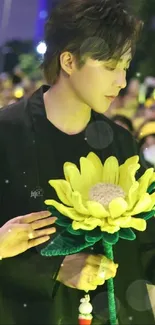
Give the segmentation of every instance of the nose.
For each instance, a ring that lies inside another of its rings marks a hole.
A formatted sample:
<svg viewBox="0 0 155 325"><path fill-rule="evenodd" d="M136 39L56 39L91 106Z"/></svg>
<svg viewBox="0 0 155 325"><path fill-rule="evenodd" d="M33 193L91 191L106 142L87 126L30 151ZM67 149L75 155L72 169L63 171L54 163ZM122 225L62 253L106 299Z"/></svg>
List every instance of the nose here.
<svg viewBox="0 0 155 325"><path fill-rule="evenodd" d="M126 72L124 69L123 71L119 71L117 75L117 80L116 81L117 85L120 89L124 89L125 88L127 84L126 77Z"/></svg>

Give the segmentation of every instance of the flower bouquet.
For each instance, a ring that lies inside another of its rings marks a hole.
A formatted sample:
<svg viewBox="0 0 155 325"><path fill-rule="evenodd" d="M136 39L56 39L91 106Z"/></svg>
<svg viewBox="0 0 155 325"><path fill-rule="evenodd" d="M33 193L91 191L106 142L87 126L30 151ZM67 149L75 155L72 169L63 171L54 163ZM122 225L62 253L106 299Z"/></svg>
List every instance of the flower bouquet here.
<svg viewBox="0 0 155 325"><path fill-rule="evenodd" d="M55 180L50 180L49 183L56 191L59 201L53 200L46 200L45 202L52 214L58 217L57 223L63 230L60 234L41 251L41 255L47 256L70 255L81 251L88 247L92 246L102 240L104 255L113 261L113 246L118 242L119 238L126 240L134 240L136 237L134 230L145 231L147 225L146 221L155 215L155 174L153 168L149 169L136 181L136 174L140 166L138 156L134 156L126 160L125 163L119 166L118 160L112 156L107 159L103 165L96 154L90 152L87 157L80 158L80 171L75 164L68 162L64 163L64 175L65 179ZM113 278L108 281L108 289L109 311L111 325L117 325ZM88 295L82 303L80 309L79 324L91 324L90 305ZM83 308L84 305L89 305L89 308Z"/></svg>

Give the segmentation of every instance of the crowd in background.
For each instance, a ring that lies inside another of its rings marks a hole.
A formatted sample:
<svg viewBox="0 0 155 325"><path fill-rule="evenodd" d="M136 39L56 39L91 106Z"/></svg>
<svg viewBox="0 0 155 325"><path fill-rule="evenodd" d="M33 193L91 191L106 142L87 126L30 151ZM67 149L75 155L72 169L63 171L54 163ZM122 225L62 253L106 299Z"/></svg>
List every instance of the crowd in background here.
<svg viewBox="0 0 155 325"><path fill-rule="evenodd" d="M138 141L145 160L148 167L155 167L155 89L155 79L148 77L142 85L137 78L130 81L125 94L118 97L116 99L109 108L109 110L105 114L116 123L121 126L127 129ZM1 108L9 104L12 104L26 96L29 96L44 83L44 80L32 80L20 70L20 68L16 67L12 75L4 73L0 75L0 108Z"/></svg>
<svg viewBox="0 0 155 325"><path fill-rule="evenodd" d="M105 114L110 118L116 123L125 128L136 138L139 144L140 151L146 163L146 167L155 167L155 79L151 77L147 77L143 84L140 83L138 79L132 79L129 84L126 92L124 96L119 96L113 103L109 109Z"/></svg>

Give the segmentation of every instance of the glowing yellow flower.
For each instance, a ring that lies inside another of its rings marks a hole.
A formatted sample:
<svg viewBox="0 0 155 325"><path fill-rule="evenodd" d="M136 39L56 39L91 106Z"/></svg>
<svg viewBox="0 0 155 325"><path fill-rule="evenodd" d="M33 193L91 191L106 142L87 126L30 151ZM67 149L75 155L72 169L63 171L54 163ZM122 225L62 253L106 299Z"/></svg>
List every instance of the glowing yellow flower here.
<svg viewBox="0 0 155 325"><path fill-rule="evenodd" d="M155 174L152 168L148 169L137 182L135 176L138 169L140 168L138 156L134 156L126 160L126 161L123 165L119 166L118 160L112 156L107 159L103 165L98 157L91 151L86 158L82 157L80 160L80 172L75 164L68 162L64 164L64 170L65 180L50 180L49 183L54 188L61 203L54 200L45 200L46 205L55 207L60 213L69 218L72 219L72 227L75 231L81 229L90 231L100 226L101 231L110 233L112 234L120 230L120 228L133 228L140 231L144 231L146 228L146 221L143 219L135 216L141 213L151 211L155 205L155 193L151 194L147 193L148 186L155 180Z"/></svg>

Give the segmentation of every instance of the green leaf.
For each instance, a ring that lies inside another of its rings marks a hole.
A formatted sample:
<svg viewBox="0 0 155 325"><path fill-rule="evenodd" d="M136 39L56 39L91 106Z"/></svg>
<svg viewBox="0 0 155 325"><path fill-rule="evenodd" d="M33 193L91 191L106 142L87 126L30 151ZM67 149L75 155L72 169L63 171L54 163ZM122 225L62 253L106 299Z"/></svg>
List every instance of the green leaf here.
<svg viewBox="0 0 155 325"><path fill-rule="evenodd" d="M58 216L58 218L55 223L55 224L60 226L63 227L68 227L69 222L66 220L62 218L59 218Z"/></svg>
<svg viewBox="0 0 155 325"><path fill-rule="evenodd" d="M86 244L84 237L82 238L79 237L78 240L78 245L77 242L77 238L73 235L66 235L68 234L62 235L60 234L50 243L46 247L41 250L41 255L44 256L64 256L74 254L79 252L88 247L92 246L92 244L87 242Z"/></svg>
<svg viewBox="0 0 155 325"><path fill-rule="evenodd" d="M104 243L104 242L109 244L113 245L117 243L119 239L119 233L117 232L113 234L108 233L104 232L103 235L103 245Z"/></svg>
<svg viewBox="0 0 155 325"><path fill-rule="evenodd" d="M134 232L129 228L127 229L120 229L119 233L119 237L122 239L129 240L131 241L136 239L136 236Z"/></svg>
<svg viewBox="0 0 155 325"><path fill-rule="evenodd" d="M147 191L149 194L153 194L151 193L155 192L155 182L153 182L149 187Z"/></svg>
<svg viewBox="0 0 155 325"><path fill-rule="evenodd" d="M139 217L142 218L147 221L148 220L155 216L155 210L151 210L151 211L139 214Z"/></svg>
<svg viewBox="0 0 155 325"><path fill-rule="evenodd" d="M85 233L85 231L81 229L82 230L75 230L73 229L71 224L67 227L67 231L71 234L77 236L86 234Z"/></svg>
<svg viewBox="0 0 155 325"><path fill-rule="evenodd" d="M97 242L102 239L103 235L103 234L100 229L99 227L91 231L87 231L86 236L85 234L85 239L86 241L91 243L93 244Z"/></svg>

